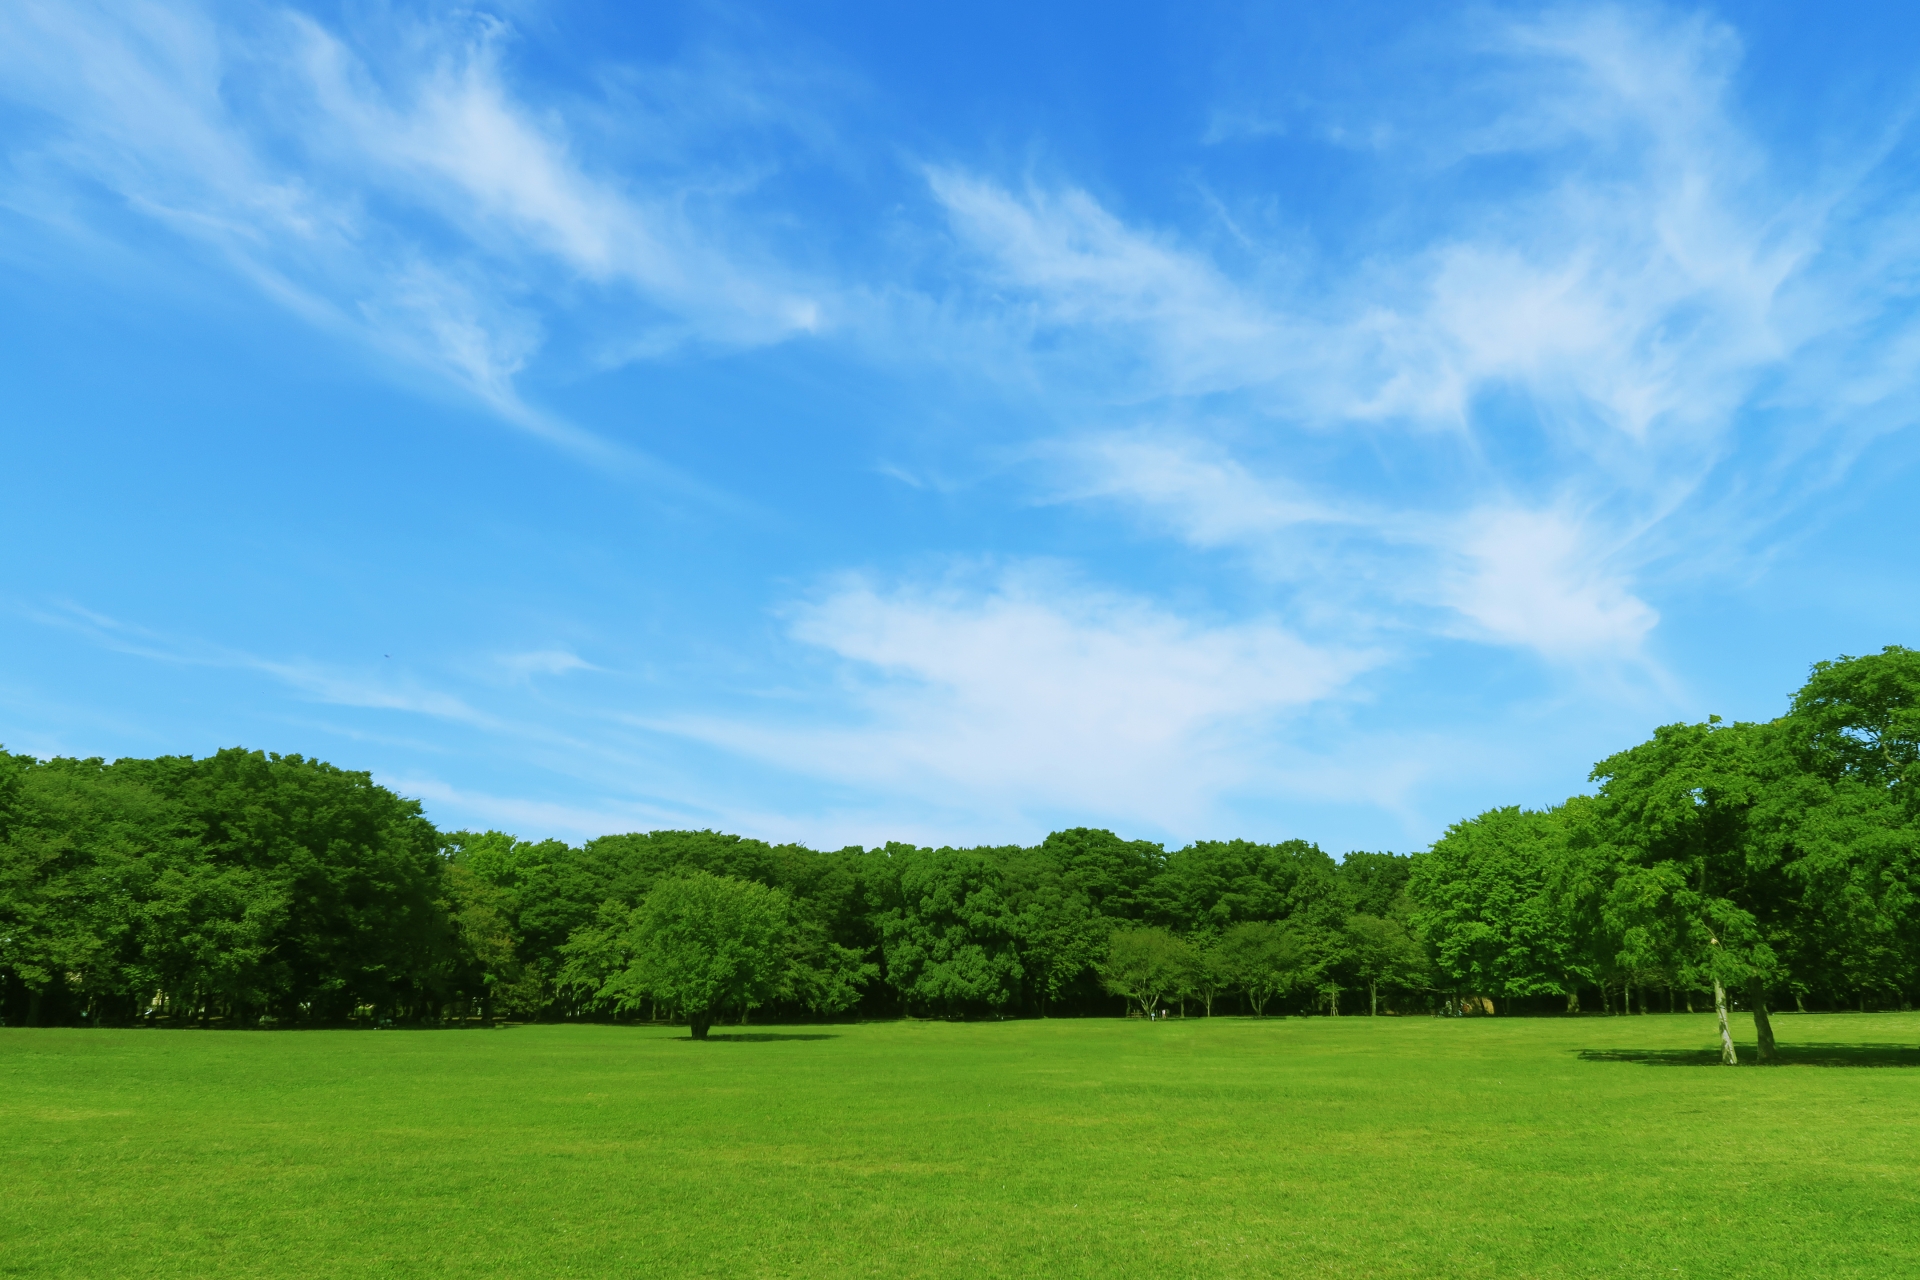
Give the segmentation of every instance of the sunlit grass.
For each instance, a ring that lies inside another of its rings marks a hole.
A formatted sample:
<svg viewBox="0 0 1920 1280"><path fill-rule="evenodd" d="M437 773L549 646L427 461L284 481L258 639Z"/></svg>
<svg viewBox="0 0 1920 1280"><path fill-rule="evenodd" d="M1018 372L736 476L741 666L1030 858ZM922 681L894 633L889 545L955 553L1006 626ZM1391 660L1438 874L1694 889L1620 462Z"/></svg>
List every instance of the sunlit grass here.
<svg viewBox="0 0 1920 1280"><path fill-rule="evenodd" d="M1732 1069L1698 1065L1714 1039L1708 1015L1558 1020L1333 1019L1030 1022L723 1029L704 1045L673 1029L576 1026L425 1032L0 1031L0 1275L813 1275L1892 1276L1920 1266L1920 1014L1780 1016L1777 1028L1801 1065Z"/></svg>

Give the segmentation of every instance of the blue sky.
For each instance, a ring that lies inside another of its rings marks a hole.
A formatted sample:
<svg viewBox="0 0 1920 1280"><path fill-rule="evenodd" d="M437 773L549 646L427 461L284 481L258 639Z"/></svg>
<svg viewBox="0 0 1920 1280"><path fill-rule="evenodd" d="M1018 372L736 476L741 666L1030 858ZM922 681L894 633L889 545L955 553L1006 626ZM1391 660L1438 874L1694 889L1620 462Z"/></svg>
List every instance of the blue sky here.
<svg viewBox="0 0 1920 1280"><path fill-rule="evenodd" d="M1920 641L1913 505L1920 391L1919 26L1902 6L1615 7L1257 6L178 6L19 1L0 10L0 348L6 393L0 480L0 743L39 755L201 754L232 744L325 757L421 798L436 821L576 839L613 830L704 826L817 845L1026 841L1080 823L1153 839L1308 837L1330 850L1422 848L1451 822L1500 803L1548 804L1583 788L1592 763L1670 720L1777 715L1813 660Z"/></svg>

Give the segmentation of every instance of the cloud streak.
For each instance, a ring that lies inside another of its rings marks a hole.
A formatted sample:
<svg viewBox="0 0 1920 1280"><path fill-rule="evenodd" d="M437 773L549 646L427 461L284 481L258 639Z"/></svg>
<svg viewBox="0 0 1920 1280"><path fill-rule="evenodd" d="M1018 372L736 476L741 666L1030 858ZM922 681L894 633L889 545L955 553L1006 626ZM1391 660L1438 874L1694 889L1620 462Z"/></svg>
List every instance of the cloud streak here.
<svg viewBox="0 0 1920 1280"><path fill-rule="evenodd" d="M1002 806L1007 816L1058 806L1125 813L1143 820L1196 819L1213 800L1261 778L1258 743L1277 718L1336 693L1379 658L1373 653L1320 648L1268 620L1202 626L1132 597L1087 588L1039 565L930 588L849 579L793 613L791 635L842 661L842 704L854 721L841 730L698 715L654 722L657 727L820 777L886 789L941 805Z"/></svg>
<svg viewBox="0 0 1920 1280"><path fill-rule="evenodd" d="M1664 563L1737 563L1781 516L1836 481L1845 461L1802 469L1800 458L1857 451L1879 406L1913 403L1912 373L1889 359L1920 344L1913 308L1881 259L1864 263L1847 245L1915 242L1902 223L1908 201L1876 208L1873 156L1796 186L1740 124L1734 94L1740 44L1722 23L1613 8L1577 8L1476 30L1472 54L1481 68L1450 100L1398 104L1404 118L1355 163L1405 168L1403 184L1441 189L1425 240L1408 242L1398 207L1380 212L1395 228L1392 246L1356 233L1345 256L1301 263L1295 247L1233 270L1197 238L1133 224L1071 184L1009 186L956 168L932 171L929 188L984 283L1016 304L999 318L1058 404L1137 420L1120 428L1091 427L1031 453L1050 469L1044 500L1118 505L1204 549L1236 548L1298 593L1356 605L1355 618L1530 649L1550 658L1639 660L1659 613L1645 599ZM1756 433L1755 423L1790 403L1792 425ZM1828 391L1850 403L1845 415L1820 404Z"/></svg>
<svg viewBox="0 0 1920 1280"><path fill-rule="evenodd" d="M524 96L509 67L510 30L497 19L471 13L360 32L364 44L386 55L371 62L349 36L295 11L256 11L245 21L220 23L198 8L136 3L115 6L20 4L0 19L0 94L35 113L36 128L14 146L3 201L24 215L87 221L111 239L145 225L199 246L304 319L427 373L477 400L499 418L599 465L674 480L668 469L527 399L522 378L542 351L551 321L585 302L613 314L629 349L663 352L691 343L730 348L777 342L823 325L822 301L808 285L755 249L729 216L723 195L699 200L686 172L647 185L595 172L558 113Z"/></svg>

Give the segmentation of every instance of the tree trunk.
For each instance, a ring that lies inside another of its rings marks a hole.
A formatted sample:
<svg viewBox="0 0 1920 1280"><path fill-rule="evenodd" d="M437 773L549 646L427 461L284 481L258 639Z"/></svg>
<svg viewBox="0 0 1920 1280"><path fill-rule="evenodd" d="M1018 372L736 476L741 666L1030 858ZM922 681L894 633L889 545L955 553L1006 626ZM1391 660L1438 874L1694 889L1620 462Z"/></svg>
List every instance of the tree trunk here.
<svg viewBox="0 0 1920 1280"><path fill-rule="evenodd" d="M1762 1063L1773 1063L1776 1059L1776 1048L1768 1011L1765 987L1757 976L1748 981L1748 994L1758 1042L1758 1060Z"/></svg>
<svg viewBox="0 0 1920 1280"><path fill-rule="evenodd" d="M1730 1035L1726 995L1722 982L1716 974L1713 980L1713 986L1717 1016L1722 1048L1722 1061L1724 1065L1738 1065L1738 1058Z"/></svg>
<svg viewBox="0 0 1920 1280"><path fill-rule="evenodd" d="M1795 989L1794 993L1797 1011L1803 1015L1807 1012L1803 994L1800 990Z"/></svg>
<svg viewBox="0 0 1920 1280"><path fill-rule="evenodd" d="M1369 984L1370 1005L1369 1016L1377 1016L1378 1005L1377 992L1377 983L1370 979Z"/></svg>
<svg viewBox="0 0 1920 1280"><path fill-rule="evenodd" d="M1567 1003L1566 1012L1570 1015L1578 1015L1580 1008L1577 990L1570 990L1567 994Z"/></svg>
<svg viewBox="0 0 1920 1280"><path fill-rule="evenodd" d="M710 1016L703 1014L689 1016L691 1039L698 1041L704 1041L708 1039L708 1034L712 1021Z"/></svg>

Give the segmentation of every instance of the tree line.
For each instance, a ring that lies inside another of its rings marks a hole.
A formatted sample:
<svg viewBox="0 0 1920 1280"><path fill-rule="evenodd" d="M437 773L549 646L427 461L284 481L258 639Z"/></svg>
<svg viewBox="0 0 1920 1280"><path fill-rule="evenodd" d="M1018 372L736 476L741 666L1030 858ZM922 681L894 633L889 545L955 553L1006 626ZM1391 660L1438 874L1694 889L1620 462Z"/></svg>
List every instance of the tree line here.
<svg viewBox="0 0 1920 1280"><path fill-rule="evenodd" d="M1763 1057L1771 1052L1768 1008L1907 1007L1917 983L1920 652L1892 646L1879 654L1820 663L1779 720L1673 725L1594 767L1594 791L1541 811L1502 807L1456 824L1420 854L1354 852L1337 861L1311 842L1199 841L1176 850L1087 828L1055 832L1035 846L815 850L706 831L654 831L569 843L432 827L418 806L360 774L306 758L232 749L204 758L45 760L0 752L0 1013L10 1025L146 1023L286 1027L596 1018L682 1019L700 1036L716 1021L747 1018L1066 1016L1135 1013L1631 1012L1717 1007L1730 1058L1729 1010L1752 1012Z"/></svg>

